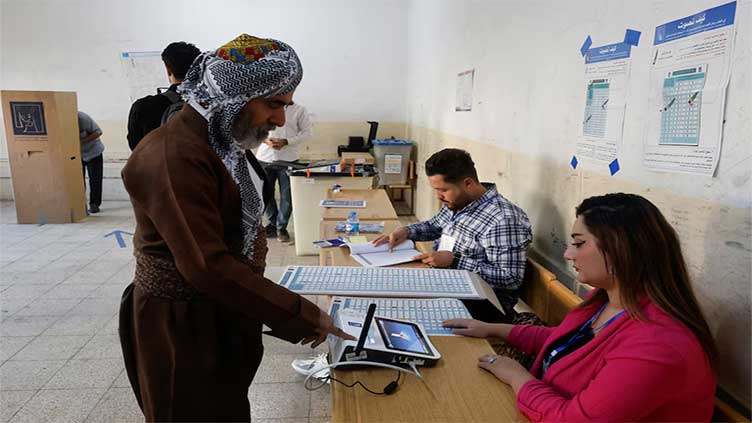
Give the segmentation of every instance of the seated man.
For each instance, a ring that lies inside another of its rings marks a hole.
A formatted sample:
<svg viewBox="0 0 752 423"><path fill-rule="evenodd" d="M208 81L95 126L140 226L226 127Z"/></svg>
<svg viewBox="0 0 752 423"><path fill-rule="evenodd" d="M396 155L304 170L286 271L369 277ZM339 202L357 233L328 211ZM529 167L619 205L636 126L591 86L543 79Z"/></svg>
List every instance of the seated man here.
<svg viewBox="0 0 752 423"><path fill-rule="evenodd" d="M383 235L374 240L375 246L388 242L390 249L408 239L415 241L434 240L435 252L416 257L433 267L463 269L478 273L483 279L491 285L505 310L510 310L517 302L525 268L526 250L532 239L531 225L524 211L498 193L494 184L480 184L473 161L468 153L459 149L444 149L431 156L426 163L426 174L439 199L443 204L438 214L429 220L399 228L389 235Z"/></svg>

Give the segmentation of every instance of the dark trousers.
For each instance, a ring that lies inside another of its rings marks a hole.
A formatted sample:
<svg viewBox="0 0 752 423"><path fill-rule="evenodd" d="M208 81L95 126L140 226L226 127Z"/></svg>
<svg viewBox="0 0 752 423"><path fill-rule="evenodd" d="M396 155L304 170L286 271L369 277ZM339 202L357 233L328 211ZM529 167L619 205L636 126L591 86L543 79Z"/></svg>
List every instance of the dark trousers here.
<svg viewBox="0 0 752 423"><path fill-rule="evenodd" d="M278 208L274 196L265 207L265 218L269 221L269 225L274 225L277 230L286 230L292 211L292 206L290 182L290 178L287 167L260 162L265 171L267 176L267 183L271 184L273 191L276 191L276 184L279 183L280 193L280 199Z"/></svg>
<svg viewBox="0 0 752 423"><path fill-rule="evenodd" d="M100 206L102 201L103 162L103 156L101 154L89 161L82 161L82 166L84 179L88 170L89 178L89 195L90 197L89 202L90 206Z"/></svg>

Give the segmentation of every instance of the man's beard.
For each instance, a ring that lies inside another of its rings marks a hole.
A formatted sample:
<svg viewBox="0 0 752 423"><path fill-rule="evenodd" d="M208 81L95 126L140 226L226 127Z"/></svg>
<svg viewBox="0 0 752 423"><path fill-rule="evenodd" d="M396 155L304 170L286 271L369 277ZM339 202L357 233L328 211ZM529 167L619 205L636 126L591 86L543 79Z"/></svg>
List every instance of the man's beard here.
<svg viewBox="0 0 752 423"><path fill-rule="evenodd" d="M232 128L232 134L235 141L245 150L249 150L257 148L268 136L270 131L276 129L276 125L266 124L257 128L252 127L248 118L244 116L238 116L235 121Z"/></svg>

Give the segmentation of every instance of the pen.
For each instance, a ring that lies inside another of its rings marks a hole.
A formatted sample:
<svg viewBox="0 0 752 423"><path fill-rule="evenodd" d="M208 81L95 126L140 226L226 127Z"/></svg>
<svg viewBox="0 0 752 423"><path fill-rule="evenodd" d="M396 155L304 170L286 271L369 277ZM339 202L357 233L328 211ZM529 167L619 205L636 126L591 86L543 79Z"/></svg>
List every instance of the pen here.
<svg viewBox="0 0 752 423"><path fill-rule="evenodd" d="M583 123L586 123L592 118L592 114L588 116Z"/></svg>
<svg viewBox="0 0 752 423"><path fill-rule="evenodd" d="M662 111L667 111L674 103L676 99L675 96L663 109Z"/></svg>
<svg viewBox="0 0 752 423"><path fill-rule="evenodd" d="M601 108L605 108L605 105L608 103L609 99L607 98L601 106Z"/></svg>
<svg viewBox="0 0 752 423"><path fill-rule="evenodd" d="M690 98L688 102L691 106L693 103L693 102L699 93L699 91L696 91Z"/></svg>

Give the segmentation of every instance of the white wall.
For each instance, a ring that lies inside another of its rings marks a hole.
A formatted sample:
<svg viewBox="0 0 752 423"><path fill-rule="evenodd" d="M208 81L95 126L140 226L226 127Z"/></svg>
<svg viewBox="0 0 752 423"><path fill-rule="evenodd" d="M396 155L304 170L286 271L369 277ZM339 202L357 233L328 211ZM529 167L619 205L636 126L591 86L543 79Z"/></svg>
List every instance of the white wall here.
<svg viewBox="0 0 752 423"><path fill-rule="evenodd" d="M750 0L739 0L737 10L738 36L728 94L722 153L716 178L650 172L641 166L642 138L646 122L649 58L655 26L726 2L722 0L664 0L658 1L604 0L511 0L501 1L415 0L410 3L408 22L408 125L411 138L418 140L419 162L438 149L450 146L468 149L474 157L482 179L497 182L502 193L522 206L532 218L535 251L563 277L570 280L575 276L561 256L568 240L575 206L587 196L616 191L637 192L654 201L678 230L696 289L721 348L721 385L750 406L750 269L752 265L752 182L752 146L750 66ZM621 41L627 27L643 32L639 46L633 50L632 70L624 129L624 146L619 158L622 170L611 178L605 171L574 170L568 165L581 121L584 101L583 60L579 48L589 34L596 46ZM454 112L457 73L468 69L476 69L472 112ZM418 217L426 218L435 210L428 183L419 179Z"/></svg>
<svg viewBox="0 0 752 423"><path fill-rule="evenodd" d="M120 53L124 51L160 51L172 41L183 40L194 43L203 51L217 48L241 33L283 40L295 48L304 65L304 79L296 94L296 101L307 106L317 121L327 122L378 121L404 121L406 10L407 4L401 0L370 1L366 0L277 0L272 2L252 0L226 0L209 2L198 0L170 1L138 0L2 0L0 67L1 89L77 91L80 110L86 111L100 123L105 131L104 141L110 153L128 152L125 131L130 105L128 83L121 64ZM4 131L0 137L0 157L8 157Z"/></svg>

